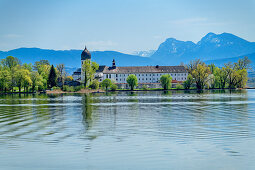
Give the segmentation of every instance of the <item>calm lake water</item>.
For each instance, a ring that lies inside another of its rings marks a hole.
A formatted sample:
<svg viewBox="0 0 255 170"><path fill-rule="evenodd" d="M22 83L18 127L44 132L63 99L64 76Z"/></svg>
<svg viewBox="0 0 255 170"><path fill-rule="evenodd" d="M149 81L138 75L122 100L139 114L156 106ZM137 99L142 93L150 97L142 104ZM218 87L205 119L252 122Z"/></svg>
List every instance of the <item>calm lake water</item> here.
<svg viewBox="0 0 255 170"><path fill-rule="evenodd" d="M0 168L5 170L12 169L89 169L205 169L255 169L255 90L243 90L241 91L205 91L204 93L186 92L125 92L104 94L82 95L59 95L55 96L45 95L16 95L0 96Z"/></svg>

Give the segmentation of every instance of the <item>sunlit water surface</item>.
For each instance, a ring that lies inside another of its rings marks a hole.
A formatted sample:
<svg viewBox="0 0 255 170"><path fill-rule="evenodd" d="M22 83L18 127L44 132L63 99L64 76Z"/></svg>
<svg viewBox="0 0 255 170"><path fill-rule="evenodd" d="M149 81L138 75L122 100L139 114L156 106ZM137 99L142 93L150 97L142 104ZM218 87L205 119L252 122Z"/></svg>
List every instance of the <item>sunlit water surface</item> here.
<svg viewBox="0 0 255 170"><path fill-rule="evenodd" d="M0 96L0 169L102 169L213 169L255 169L255 90L244 90L242 91L207 91L203 93L189 92L124 92L104 94L82 95L60 95L56 96L38 95L16 95Z"/></svg>

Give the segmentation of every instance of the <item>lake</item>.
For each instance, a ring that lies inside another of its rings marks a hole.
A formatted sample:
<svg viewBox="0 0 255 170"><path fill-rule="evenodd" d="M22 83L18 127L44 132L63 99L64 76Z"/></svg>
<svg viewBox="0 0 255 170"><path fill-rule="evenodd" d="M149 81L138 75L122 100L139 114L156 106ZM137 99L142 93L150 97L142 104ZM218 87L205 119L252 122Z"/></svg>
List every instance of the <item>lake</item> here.
<svg viewBox="0 0 255 170"><path fill-rule="evenodd" d="M111 170L118 169L239 169L255 169L255 90L245 90L227 91L216 90L199 93L195 91L183 92L184 91L124 92L103 94L51 95L12 95L0 96L0 169L8 170L17 169L31 170L38 169L107 169Z"/></svg>

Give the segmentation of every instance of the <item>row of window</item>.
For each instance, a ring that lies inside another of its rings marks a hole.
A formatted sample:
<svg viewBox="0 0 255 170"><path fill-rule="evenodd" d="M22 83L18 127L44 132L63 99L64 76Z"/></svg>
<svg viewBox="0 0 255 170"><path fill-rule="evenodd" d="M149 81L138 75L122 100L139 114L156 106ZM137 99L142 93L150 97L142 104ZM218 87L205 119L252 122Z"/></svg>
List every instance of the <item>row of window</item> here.
<svg viewBox="0 0 255 170"><path fill-rule="evenodd" d="M159 78L138 78L138 81L145 80L159 80ZM119 78L121 79L116 78L116 81L119 81L117 80L121 81L124 80L122 81L126 81L125 77L124 79ZM185 80L187 79L182 77L181 80ZM176 78L173 79L176 80Z"/></svg>
<svg viewBox="0 0 255 170"><path fill-rule="evenodd" d="M165 74L134 74L139 77L140 76L160 76ZM184 73L179 73L175 74L169 74L172 76L185 76L188 74ZM129 75L131 74L118 74L120 75L116 74L116 77L120 76L118 77L124 77ZM111 74L106 74L106 78L111 78Z"/></svg>

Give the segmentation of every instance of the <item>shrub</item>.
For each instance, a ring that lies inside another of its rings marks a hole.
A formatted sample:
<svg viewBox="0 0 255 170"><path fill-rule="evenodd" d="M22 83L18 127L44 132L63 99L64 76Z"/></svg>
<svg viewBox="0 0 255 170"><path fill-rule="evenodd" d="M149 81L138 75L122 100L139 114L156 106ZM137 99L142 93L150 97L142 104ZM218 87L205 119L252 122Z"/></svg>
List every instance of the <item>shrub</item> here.
<svg viewBox="0 0 255 170"><path fill-rule="evenodd" d="M112 84L110 87L110 88L112 91L116 91L118 87L116 84Z"/></svg>
<svg viewBox="0 0 255 170"><path fill-rule="evenodd" d="M75 86L74 89L75 92L80 91L82 88L82 86Z"/></svg>
<svg viewBox="0 0 255 170"><path fill-rule="evenodd" d="M89 88L94 89L98 89L99 87L99 82L97 80L93 80L89 87Z"/></svg>
<svg viewBox="0 0 255 170"><path fill-rule="evenodd" d="M54 86L53 89L54 90L60 90L62 88Z"/></svg>
<svg viewBox="0 0 255 170"><path fill-rule="evenodd" d="M184 87L180 84L179 83L176 85L176 89L183 89Z"/></svg>
<svg viewBox="0 0 255 170"><path fill-rule="evenodd" d="M110 79L106 79L102 81L101 86L106 89L107 92L108 88L109 87L110 87L112 83Z"/></svg>
<svg viewBox="0 0 255 170"><path fill-rule="evenodd" d="M69 86L65 85L63 87L63 91L70 92L74 92L75 91L73 86Z"/></svg>

